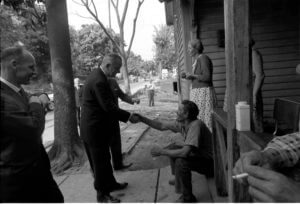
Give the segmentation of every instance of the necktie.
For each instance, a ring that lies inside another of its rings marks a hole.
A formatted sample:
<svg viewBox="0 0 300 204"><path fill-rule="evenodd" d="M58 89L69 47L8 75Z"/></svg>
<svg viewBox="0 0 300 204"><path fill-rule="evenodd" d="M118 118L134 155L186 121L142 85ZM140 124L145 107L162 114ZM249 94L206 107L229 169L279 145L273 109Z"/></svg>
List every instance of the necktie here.
<svg viewBox="0 0 300 204"><path fill-rule="evenodd" d="M28 102L28 98L27 94L22 87L19 92L19 93L26 102Z"/></svg>

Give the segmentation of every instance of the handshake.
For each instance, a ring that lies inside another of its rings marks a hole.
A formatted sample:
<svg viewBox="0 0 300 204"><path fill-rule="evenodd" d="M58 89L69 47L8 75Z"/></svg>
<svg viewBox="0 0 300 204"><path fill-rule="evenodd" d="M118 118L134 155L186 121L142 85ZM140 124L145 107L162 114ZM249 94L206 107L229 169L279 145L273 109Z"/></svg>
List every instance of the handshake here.
<svg viewBox="0 0 300 204"><path fill-rule="evenodd" d="M136 123L141 122L142 118L142 116L140 114L135 113L131 114L131 116L129 117L129 121L132 123Z"/></svg>
<svg viewBox="0 0 300 204"><path fill-rule="evenodd" d="M33 95L29 97L29 103L38 103L44 107L45 108L48 104L50 101L50 100L46 94L42 94L38 96L37 95Z"/></svg>

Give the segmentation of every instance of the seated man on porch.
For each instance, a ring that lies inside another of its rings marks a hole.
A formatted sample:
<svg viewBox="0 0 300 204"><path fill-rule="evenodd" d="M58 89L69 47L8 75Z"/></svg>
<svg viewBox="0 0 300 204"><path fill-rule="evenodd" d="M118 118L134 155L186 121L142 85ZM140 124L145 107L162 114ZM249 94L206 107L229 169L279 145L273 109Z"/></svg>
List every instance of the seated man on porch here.
<svg viewBox="0 0 300 204"><path fill-rule="evenodd" d="M196 199L192 192L191 171L195 171L206 176L213 176L213 168L212 145L211 141L212 137L210 131L203 122L197 119L197 116L199 112L197 105L192 101L184 100L179 107L177 114L177 119L173 121L166 121L152 120L139 115L139 120L153 128L163 131L164 130L170 130L174 132L180 132L185 140L181 143L177 143L164 148L158 147L152 149L150 153L154 156L164 155L170 157L172 174L175 174L175 183L176 189L182 193L182 195L177 202L196 202Z"/></svg>
<svg viewBox="0 0 300 204"><path fill-rule="evenodd" d="M265 149L261 151L254 150L243 154L237 162L233 171L235 175L244 172L248 173L249 193L255 202L300 202L300 181L299 174L300 142L300 132L294 132L296 133L289 134L275 138L269 142ZM292 170L290 168L286 171L285 167L294 167L298 166Z"/></svg>

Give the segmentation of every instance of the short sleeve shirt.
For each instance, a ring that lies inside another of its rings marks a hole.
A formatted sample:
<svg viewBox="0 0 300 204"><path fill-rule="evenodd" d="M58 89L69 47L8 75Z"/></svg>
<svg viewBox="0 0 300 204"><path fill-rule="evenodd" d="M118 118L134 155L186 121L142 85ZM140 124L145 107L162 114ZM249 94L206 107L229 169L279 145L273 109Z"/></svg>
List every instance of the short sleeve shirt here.
<svg viewBox="0 0 300 204"><path fill-rule="evenodd" d="M209 130L205 124L199 120L195 120L185 129L183 125L180 123L176 121L174 124L173 131L180 132L181 132L183 137L184 137L184 144L192 147L191 154L190 156L203 157L209 159L213 158L212 157L212 136Z"/></svg>

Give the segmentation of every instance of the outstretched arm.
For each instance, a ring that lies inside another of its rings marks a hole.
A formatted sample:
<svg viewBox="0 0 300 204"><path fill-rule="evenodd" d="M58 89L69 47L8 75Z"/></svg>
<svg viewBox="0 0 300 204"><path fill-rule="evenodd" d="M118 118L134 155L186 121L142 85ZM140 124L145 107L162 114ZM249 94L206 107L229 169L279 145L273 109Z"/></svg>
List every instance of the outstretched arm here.
<svg viewBox="0 0 300 204"><path fill-rule="evenodd" d="M159 120L153 120L148 118L141 115L137 115L139 116L139 121L144 123L155 129L163 131L166 130L170 130L174 132L179 132L181 131L179 126L173 120L172 122Z"/></svg>

